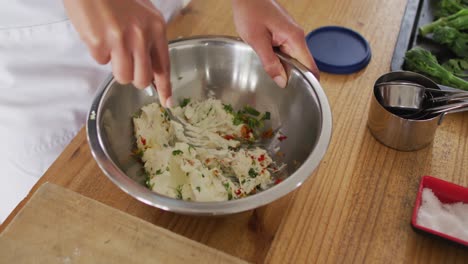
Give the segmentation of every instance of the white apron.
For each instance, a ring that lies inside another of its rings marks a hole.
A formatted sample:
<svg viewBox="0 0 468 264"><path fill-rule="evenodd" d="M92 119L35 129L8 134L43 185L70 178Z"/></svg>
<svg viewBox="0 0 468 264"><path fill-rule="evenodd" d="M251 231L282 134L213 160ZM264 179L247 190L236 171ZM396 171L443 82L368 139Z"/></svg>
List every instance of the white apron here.
<svg viewBox="0 0 468 264"><path fill-rule="evenodd" d="M0 0L0 177L0 224L23 198L84 124L93 95L100 84L111 72L109 65L101 66L94 61L71 24L68 20L61 0ZM184 0L153 0L167 21L190 1Z"/></svg>

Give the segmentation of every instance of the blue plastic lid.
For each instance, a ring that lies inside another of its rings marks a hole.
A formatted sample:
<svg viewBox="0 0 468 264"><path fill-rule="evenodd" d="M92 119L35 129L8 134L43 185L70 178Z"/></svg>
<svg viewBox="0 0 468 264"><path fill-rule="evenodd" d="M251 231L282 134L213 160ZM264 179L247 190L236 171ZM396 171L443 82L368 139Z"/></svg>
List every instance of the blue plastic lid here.
<svg viewBox="0 0 468 264"><path fill-rule="evenodd" d="M371 58L371 49L366 39L361 35L355 31L344 27L334 26L325 26L312 31L306 36L306 40L308 47L314 58L319 70L326 72L338 74L348 74L356 72L367 66Z"/></svg>

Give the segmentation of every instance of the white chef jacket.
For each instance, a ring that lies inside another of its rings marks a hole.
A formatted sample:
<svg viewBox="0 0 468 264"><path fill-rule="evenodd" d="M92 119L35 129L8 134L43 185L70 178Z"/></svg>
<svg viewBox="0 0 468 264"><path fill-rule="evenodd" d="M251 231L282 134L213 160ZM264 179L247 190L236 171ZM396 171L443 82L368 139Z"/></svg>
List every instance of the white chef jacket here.
<svg viewBox="0 0 468 264"><path fill-rule="evenodd" d="M109 65L100 65L95 62L68 19L61 0L0 0L0 177L0 224L23 198L84 124L94 94L99 85L111 72ZM167 21L183 7L190 0L152 0Z"/></svg>

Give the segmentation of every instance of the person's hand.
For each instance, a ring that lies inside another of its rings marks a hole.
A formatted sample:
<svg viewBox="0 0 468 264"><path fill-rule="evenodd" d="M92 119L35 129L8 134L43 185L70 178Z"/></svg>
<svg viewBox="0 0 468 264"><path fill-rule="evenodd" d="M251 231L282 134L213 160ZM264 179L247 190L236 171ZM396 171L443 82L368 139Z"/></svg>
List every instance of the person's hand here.
<svg viewBox="0 0 468 264"><path fill-rule="evenodd" d="M287 77L284 69L279 59L273 51L273 47L279 47L281 51L296 59L310 69L315 76L319 79L319 72L305 42L305 37L303 29L295 23L288 13L273 0L232 0L235 25L240 36L244 41L253 47L260 59L265 70L280 87L285 87L287 82Z"/></svg>
<svg viewBox="0 0 468 264"><path fill-rule="evenodd" d="M87 45L94 59L101 64L106 64L111 61L113 75L119 83L126 84L132 82L137 88L146 88L154 79L162 105L166 107L166 100L171 97L170 74L170 65L168 51L168 45L166 37L166 25L162 15L149 0L64 0L64 5L71 21L83 40Z"/></svg>

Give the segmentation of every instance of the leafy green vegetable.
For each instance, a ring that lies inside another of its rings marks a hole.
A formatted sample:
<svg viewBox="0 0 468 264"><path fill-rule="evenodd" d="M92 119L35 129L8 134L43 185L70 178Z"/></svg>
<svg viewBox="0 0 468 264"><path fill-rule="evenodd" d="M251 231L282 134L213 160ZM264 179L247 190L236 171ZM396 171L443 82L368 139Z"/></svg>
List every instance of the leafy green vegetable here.
<svg viewBox="0 0 468 264"><path fill-rule="evenodd" d="M436 82L453 87L458 88L465 90L468 90L468 82L456 76L451 72L447 70L439 64L435 56L428 51L418 47L416 47L406 52L405 57L405 68L408 70L418 72L423 74L431 78Z"/></svg>
<svg viewBox="0 0 468 264"><path fill-rule="evenodd" d="M199 186L197 186L196 189L199 193L201 191L201 187Z"/></svg>
<svg viewBox="0 0 468 264"><path fill-rule="evenodd" d="M437 8L435 12L436 17L440 18L441 17L445 17L453 14L465 8L468 8L468 1L464 0L440 0L437 6Z"/></svg>
<svg viewBox="0 0 468 264"><path fill-rule="evenodd" d="M444 26L448 26L456 29L461 31L464 30L468 29L468 9L462 9L456 13L446 17L442 17L435 21L419 28L419 31L420 35L425 36L432 32L438 27Z"/></svg>
<svg viewBox="0 0 468 264"><path fill-rule="evenodd" d="M446 45L459 57L468 58L468 34L462 33L456 29L446 26L437 27L434 31L433 36L434 41L438 42L438 43Z"/></svg>
<svg viewBox="0 0 468 264"><path fill-rule="evenodd" d="M183 151L179 150L175 150L173 151L172 152L173 157L174 156L183 154Z"/></svg>
<svg viewBox="0 0 468 264"><path fill-rule="evenodd" d="M189 98L184 98L180 104L180 108L181 106L182 108L186 106L190 103L191 99Z"/></svg>
<svg viewBox="0 0 468 264"><path fill-rule="evenodd" d="M467 78L468 76L468 74L464 72L468 70L468 59L464 58L466 59L451 59L442 64L443 67L454 74L455 75L461 78Z"/></svg>

